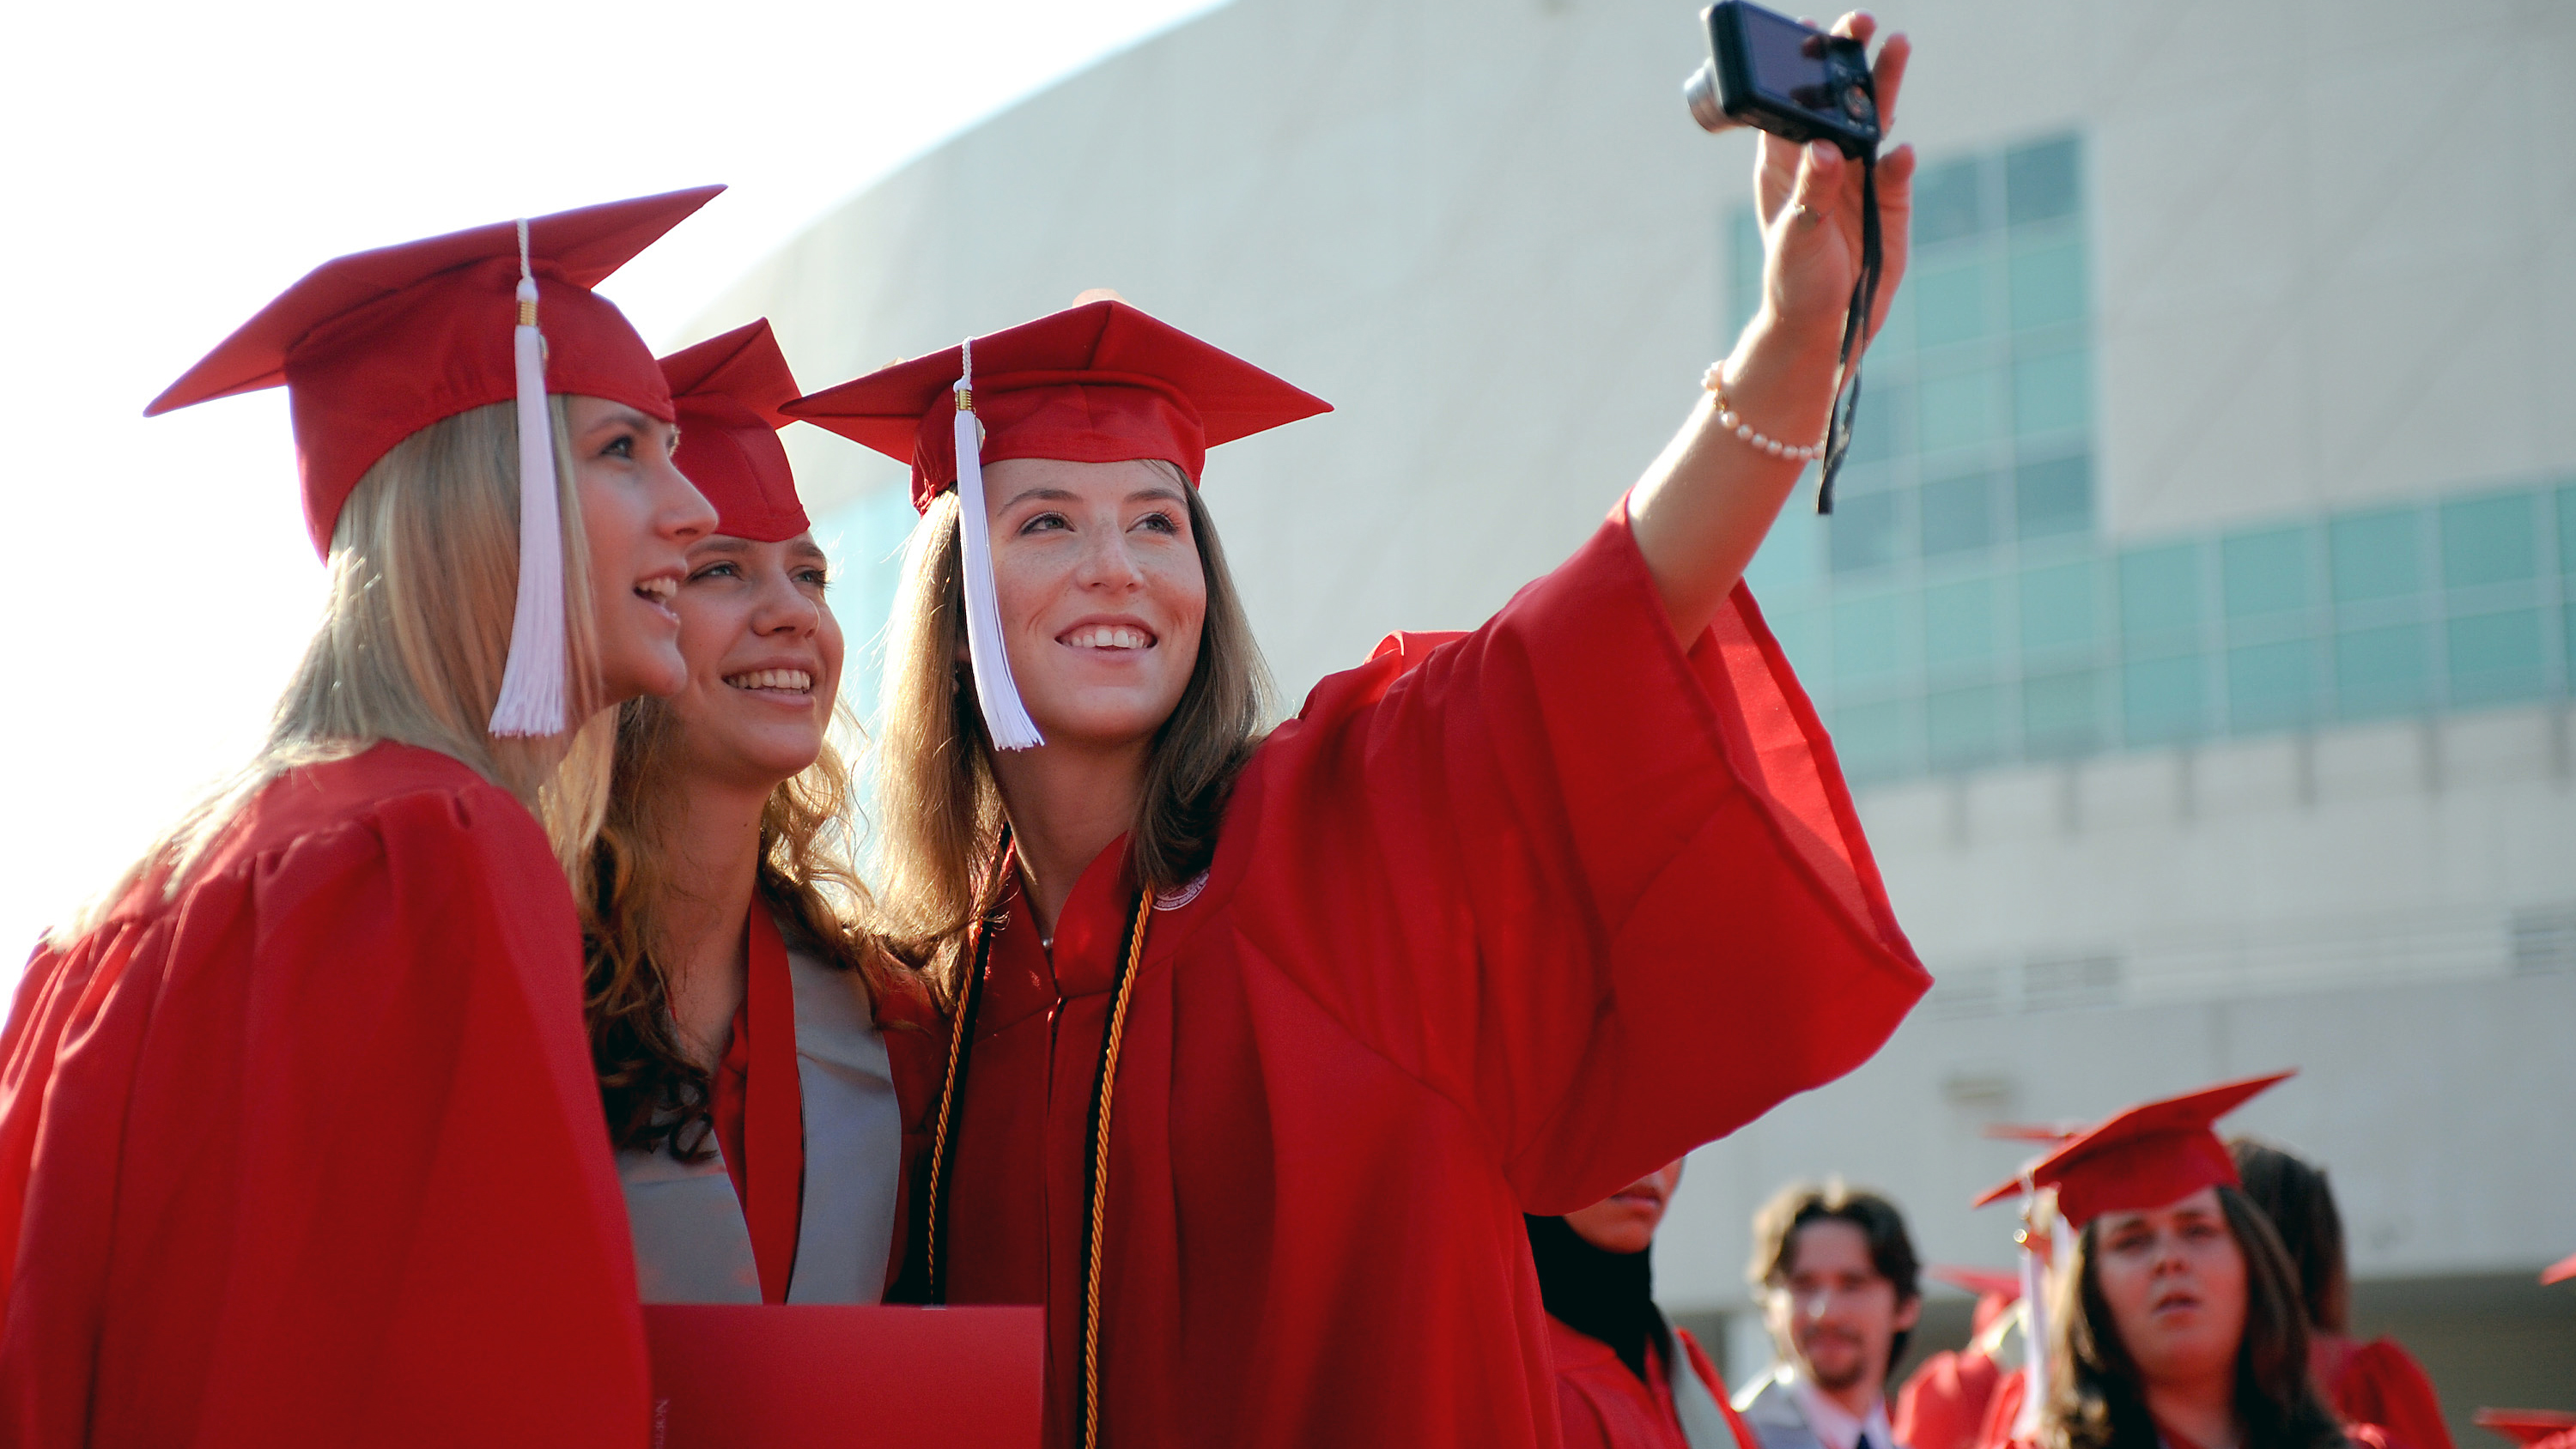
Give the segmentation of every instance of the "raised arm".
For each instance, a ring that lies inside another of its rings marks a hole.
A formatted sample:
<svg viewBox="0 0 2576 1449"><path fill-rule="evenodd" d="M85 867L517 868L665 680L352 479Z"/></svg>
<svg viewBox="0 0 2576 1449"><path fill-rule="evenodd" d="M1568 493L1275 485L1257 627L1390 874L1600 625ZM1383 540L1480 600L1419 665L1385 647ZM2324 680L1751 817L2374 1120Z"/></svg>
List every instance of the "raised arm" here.
<svg viewBox="0 0 2576 1449"><path fill-rule="evenodd" d="M1802 147L1762 133L1754 182L1765 250L1763 303L1722 366L1728 399L1748 427L1791 444L1811 443L1823 437L1833 396L1841 331L1861 261L1862 168L1822 141ZM1628 510L1636 538L1678 637L1693 640L1712 623L1766 534L1805 465L1763 453L1718 424L1716 398L1705 393L1678 433L1631 491ZM1883 269L1869 330L1876 333L1905 268L1914 154L1900 145L1880 159L1877 182L1883 234ZM1885 41L1873 66L1881 115L1891 125L1911 46L1901 33ZM1868 42L1876 31L1873 17L1856 11L1836 22L1835 31Z"/></svg>

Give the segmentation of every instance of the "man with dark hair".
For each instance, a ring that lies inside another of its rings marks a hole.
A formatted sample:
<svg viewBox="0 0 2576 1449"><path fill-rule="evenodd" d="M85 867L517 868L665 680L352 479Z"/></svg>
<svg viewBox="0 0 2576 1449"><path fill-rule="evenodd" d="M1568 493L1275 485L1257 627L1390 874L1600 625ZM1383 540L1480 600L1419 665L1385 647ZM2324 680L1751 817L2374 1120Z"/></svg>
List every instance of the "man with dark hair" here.
<svg viewBox="0 0 2576 1449"><path fill-rule="evenodd" d="M1782 1361L1773 1372L1738 1395L1734 1404L1765 1449L1899 1449L1889 1428L1884 1388L1920 1315L1919 1262L1899 1210L1883 1196L1834 1183L1795 1183L1774 1197L1755 1217L1749 1277Z"/></svg>

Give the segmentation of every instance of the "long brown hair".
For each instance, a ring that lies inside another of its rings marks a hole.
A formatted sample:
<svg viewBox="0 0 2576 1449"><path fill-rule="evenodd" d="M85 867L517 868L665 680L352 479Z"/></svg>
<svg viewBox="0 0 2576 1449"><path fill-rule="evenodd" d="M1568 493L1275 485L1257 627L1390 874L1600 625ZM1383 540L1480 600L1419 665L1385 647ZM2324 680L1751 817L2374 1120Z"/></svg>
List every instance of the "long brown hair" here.
<svg viewBox="0 0 2576 1449"><path fill-rule="evenodd" d="M1004 827L1004 806L963 645L964 631L957 494L953 489L937 498L914 531L887 639L885 711L880 729L878 791L883 823L877 855L881 921L890 946L953 992L959 969L952 948L988 902L977 900ZM1148 890L1176 888L1207 867L1233 782L1258 746L1271 715L1272 689L1214 526L1195 486L1172 464L1152 463L1182 487L1206 585L1206 608L1194 670L1175 709L1155 737L1129 845L1137 874Z"/></svg>
<svg viewBox="0 0 2576 1449"><path fill-rule="evenodd" d="M2348 1323L2349 1284L2342 1224L2326 1172L2274 1145L2242 1136L2227 1143L2246 1195L2276 1228L2294 1264L2310 1328L2340 1335Z"/></svg>
<svg viewBox="0 0 2576 1449"><path fill-rule="evenodd" d="M504 669L515 608L519 541L517 421L514 403L472 408L411 433L367 469L340 510L330 544L328 589L322 619L272 714L268 735L256 754L184 813L102 898L53 934L58 942L79 935L148 878L175 894L235 817L269 782L294 769L353 755L382 740L411 744L452 756L514 795L539 819L569 877L588 848L606 795L611 719L602 709L565 739L498 739L486 732ZM599 658L581 506L564 396L551 397L565 587L567 697L576 721L597 707Z"/></svg>
<svg viewBox="0 0 2576 1449"><path fill-rule="evenodd" d="M2308 1368L2308 1333L2294 1268L2272 1225L2242 1192L2223 1185L2216 1190L2222 1213L2245 1262L2245 1320L2236 1363L2236 1412L2246 1434L2240 1449L2335 1449L2346 1437L2311 1385ZM2140 1372L2124 1345L2098 1285L2098 1218L2079 1233L2072 1266L2057 1289L2049 1393L2039 1432L2044 1449L2158 1449L2160 1435L2147 1409Z"/></svg>
<svg viewBox="0 0 2576 1449"><path fill-rule="evenodd" d="M681 1049L669 1011L669 985L656 953L664 900L671 889L663 780L675 726L669 706L647 697L629 702L619 710L614 767L606 814L591 854L591 877L583 899L585 934L585 1018L612 1144L621 1149L668 1149L684 1160L701 1160L711 1148L711 1076ZM784 917L789 943L863 977L873 1001L882 1000L890 965L860 928L871 909L870 894L851 861L855 814L849 770L827 737L814 764L773 788L762 808L754 904ZM841 705L835 720L853 726Z"/></svg>

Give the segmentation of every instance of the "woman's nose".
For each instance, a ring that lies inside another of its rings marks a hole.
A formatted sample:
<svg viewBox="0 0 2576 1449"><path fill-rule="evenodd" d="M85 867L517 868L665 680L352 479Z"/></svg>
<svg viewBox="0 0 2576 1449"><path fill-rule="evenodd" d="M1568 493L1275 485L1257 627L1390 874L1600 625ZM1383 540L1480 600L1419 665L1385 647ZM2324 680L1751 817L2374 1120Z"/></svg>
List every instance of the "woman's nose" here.
<svg viewBox="0 0 2576 1449"><path fill-rule="evenodd" d="M699 490L666 458L656 472L656 520L659 532L665 537L685 544L713 534L718 522L716 511Z"/></svg>
<svg viewBox="0 0 2576 1449"><path fill-rule="evenodd" d="M1090 586L1133 587L1143 582L1144 574L1130 550L1124 533L1113 529L1094 532L1091 545L1085 552L1080 582Z"/></svg>

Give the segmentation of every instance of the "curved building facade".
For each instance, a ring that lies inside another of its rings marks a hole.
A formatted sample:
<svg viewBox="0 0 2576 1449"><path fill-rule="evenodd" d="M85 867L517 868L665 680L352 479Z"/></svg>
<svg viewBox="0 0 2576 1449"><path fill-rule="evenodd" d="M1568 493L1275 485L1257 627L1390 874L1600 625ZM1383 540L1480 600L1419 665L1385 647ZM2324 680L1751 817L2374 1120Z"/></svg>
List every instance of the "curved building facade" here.
<svg viewBox="0 0 2576 1449"><path fill-rule="evenodd" d="M1869 1066L1697 1155L1658 1259L1668 1304L1730 1319L1737 1373L1762 1354L1740 1274L1751 1207L1788 1178L1838 1173L1891 1191L1933 1261L2003 1264L2012 1224L1964 1205L2017 1161L1990 1121L2081 1118L2224 1076L2302 1067L2237 1122L2329 1165L2347 1218L2361 1328L2394 1327L2432 1367L2465 1446L2478 1403L2576 1404L2576 1293L2531 1281L2576 1235L2576 748L2568 715L2576 610L2576 199L2564 182L2576 11L2504 3L2342 5L2324 34L2289 0L2216 7L1923 0L1883 7L1921 46L1898 128L1923 154L1913 274L1871 357L1856 453L1832 519L1792 512L1751 578L1837 738L1900 913L1941 984ZM1218 450L1206 486L1259 632L1290 699L1394 628L1470 627L1575 546L1659 449L1758 293L1745 138L1698 134L1677 95L1704 46L1689 5L1603 0L1238 0L1030 99L874 186L748 275L703 319L708 332L765 312L813 385L1023 320L1103 286L1336 402L1337 413ZM840 534L853 638L880 623L909 513L902 467L801 428L788 434L810 501Z"/></svg>

